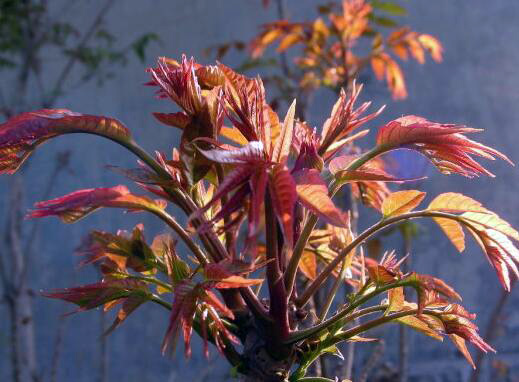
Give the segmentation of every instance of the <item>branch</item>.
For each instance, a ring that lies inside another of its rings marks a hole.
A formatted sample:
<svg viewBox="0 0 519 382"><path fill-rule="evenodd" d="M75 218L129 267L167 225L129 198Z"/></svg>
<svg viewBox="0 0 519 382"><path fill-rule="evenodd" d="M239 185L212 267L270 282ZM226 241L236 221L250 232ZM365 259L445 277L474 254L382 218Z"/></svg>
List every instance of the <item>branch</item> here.
<svg viewBox="0 0 519 382"><path fill-rule="evenodd" d="M270 303L269 312L271 316L276 322L276 326L280 331L281 338L274 339L274 341L285 338L289 335L290 329L288 317L288 302L287 295L284 283L283 274L280 268L278 248L278 232L277 221L274 213L270 195L268 188L265 197L265 214L266 236L266 257L268 262L266 272L269 290Z"/></svg>
<svg viewBox="0 0 519 382"><path fill-rule="evenodd" d="M294 250L284 275L287 293L291 295L294 286L297 273L297 269L304 250L308 242L310 236L318 220L317 216L311 213L294 247ZM387 149L381 145L365 153L348 166L347 170L351 171L357 169L367 162L384 152ZM332 196L339 190L340 186L332 183L329 188L329 194Z"/></svg>
<svg viewBox="0 0 519 382"><path fill-rule="evenodd" d="M319 274L312 282L308 288L304 292L296 301L296 305L299 307L303 307L308 301L308 300L332 273L336 267L348 254L351 251L361 244L372 235L388 226L404 220L426 217L441 217L453 220L461 220L458 216L448 213L433 211L423 210L411 212L394 217L386 219L380 221L363 232L339 253Z"/></svg>
<svg viewBox="0 0 519 382"><path fill-rule="evenodd" d="M52 105L60 95L65 82L78 59L77 55L72 54L60 73L50 94L49 99L44 102L45 106ZM107 0L104 5L99 10L96 17L74 50L79 50L83 49L94 34L94 33L102 22L105 15L114 3L114 0Z"/></svg>
<svg viewBox="0 0 519 382"><path fill-rule="evenodd" d="M503 290L499 299L492 313L487 326L485 334L483 338L485 342L492 343L497 335L500 328L499 322L501 318L502 312L505 306L507 301L511 295L511 293ZM480 374L482 368L482 364L485 354L484 352L479 351L475 361L476 368L472 372L470 379L470 382L478 382ZM513 280L512 288L514 283L515 285L516 280Z"/></svg>
<svg viewBox="0 0 519 382"><path fill-rule="evenodd" d="M198 245L193 241L189 235L178 223L175 219L164 210L157 209L152 211L155 215L162 219L170 227L175 231L193 253L201 265L205 265L209 263L209 261Z"/></svg>
<svg viewBox="0 0 519 382"><path fill-rule="evenodd" d="M371 292L363 296L358 300L353 302L344 309L328 319L313 327L295 332L291 333L286 342L288 344L292 344L311 337L315 335L340 321L352 320L360 316L354 314L348 315L351 313L358 307L366 302L382 293L395 288L408 286L412 286L412 282L404 280L400 280L393 283L378 287L377 287ZM368 314L378 310L382 307L379 304L379 306L368 308L368 310L363 310L361 315Z"/></svg>

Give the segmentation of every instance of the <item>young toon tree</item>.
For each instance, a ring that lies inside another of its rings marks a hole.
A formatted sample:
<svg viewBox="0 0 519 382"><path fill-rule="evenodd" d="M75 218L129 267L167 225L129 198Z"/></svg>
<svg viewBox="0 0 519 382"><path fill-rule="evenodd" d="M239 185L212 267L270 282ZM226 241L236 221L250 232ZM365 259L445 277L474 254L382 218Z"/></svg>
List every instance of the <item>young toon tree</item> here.
<svg viewBox="0 0 519 382"><path fill-rule="evenodd" d="M381 215L380 221L354 236L349 228L349 214L336 208L332 198L343 185L357 186L377 182L406 182L387 173L381 166L380 155L401 148L415 150L427 157L443 173L467 176L493 175L473 158L509 160L502 153L465 137L479 130L459 125L435 123L411 114L386 123L379 130L374 148L356 156L340 156L341 148L368 133L357 129L380 114L382 109L365 116L370 103L354 106L362 88L354 85L350 95L343 91L319 134L295 118L295 101L282 121L267 103L261 78L246 78L223 65L203 66L183 57L181 62L161 57L156 68L149 69L151 86L157 86L159 98L169 98L181 108L179 112L154 114L158 120L181 131L180 147L169 156L161 152L152 157L133 140L129 130L119 121L108 117L79 114L65 109L46 109L18 115L0 126L0 173L14 173L39 144L64 133L93 133L122 145L139 158L138 169L115 169L160 200L132 193L124 186L80 190L56 199L37 203L29 217L56 216L71 224L102 206L150 212L172 228L172 235L159 235L150 243L145 240L141 224L130 233L91 232L89 244L84 247L85 263L100 262L104 279L93 284L50 292L45 296L67 300L85 310L103 306L105 310L119 307L110 331L119 326L132 312L146 302L155 302L170 311L170 321L163 343L163 352L174 350L177 338L183 335L187 357L191 354L190 341L193 329L203 338L205 355L210 341L247 381L327 381L322 377L305 377L309 365L325 352L339 355L336 345L341 342L366 340L360 336L370 329L392 322L402 323L441 341L447 335L473 366L466 340L483 351L494 350L480 338L474 316L456 302L462 298L450 286L434 276L401 272L395 254L389 253L379 262L363 257L362 243L382 229L409 219L432 218L461 253L465 247L464 232L469 232L480 245L505 289L510 290L511 272L517 275L519 233L500 217L471 198L454 192L437 195L425 209L416 210L426 193L414 190L386 194L368 193ZM305 307L312 295L329 281L333 286L312 325L299 328L307 316ZM318 271L304 279L296 275L310 254L319 261ZM190 219L186 229L167 210L170 205L178 206ZM345 281L355 288L348 301L343 301L336 292ZM179 253L174 244L182 240L191 253ZM408 289L416 290L417 300L411 303Z"/></svg>

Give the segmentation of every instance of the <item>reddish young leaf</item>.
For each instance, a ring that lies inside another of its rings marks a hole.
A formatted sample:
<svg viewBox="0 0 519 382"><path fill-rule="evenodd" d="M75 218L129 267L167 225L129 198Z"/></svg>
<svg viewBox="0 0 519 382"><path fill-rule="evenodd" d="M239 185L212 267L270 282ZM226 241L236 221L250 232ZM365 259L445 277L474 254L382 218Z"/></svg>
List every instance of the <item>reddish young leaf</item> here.
<svg viewBox="0 0 519 382"><path fill-rule="evenodd" d="M98 231L91 232L88 238L79 249L78 253L86 258L79 264L82 266L103 260L105 260L101 266L102 273L107 274L114 272L126 272L127 268L132 269L138 272L149 271L153 269L153 264L156 256L147 244L144 236L142 224L138 224L131 233L121 230L115 235L108 232Z"/></svg>
<svg viewBox="0 0 519 382"><path fill-rule="evenodd" d="M299 199L304 206L317 215L325 221L333 225L341 227L346 227L345 219L341 211L337 209L328 194L328 190L318 171L314 169L304 169L294 174L294 178L296 182L296 188Z"/></svg>
<svg viewBox="0 0 519 382"><path fill-rule="evenodd" d="M468 177L473 177L482 174L493 176L493 174L487 170L471 157L478 156L490 159L500 158L511 163L509 159L498 151L467 138L462 134L476 132L481 130L469 128L461 125L434 123L420 117L409 115L397 119L387 124L380 129L377 136L377 144L385 146L389 150L400 148L407 148L415 150L428 157L431 161L444 174L456 173Z"/></svg>
<svg viewBox="0 0 519 382"><path fill-rule="evenodd" d="M358 86L354 83L351 95L347 96L345 91L341 90L340 96L333 108L331 115L325 122L322 129L319 153L323 154L329 150L332 144L344 138L354 130L381 114L385 107L384 106L375 112L362 117L362 115L370 106L372 102L366 102L356 109L354 109L354 105L362 89L362 85Z"/></svg>
<svg viewBox="0 0 519 382"><path fill-rule="evenodd" d="M187 115L187 114L183 112L171 113L161 113L155 112L153 114L156 119L162 123L172 127L176 127L182 130L191 123L191 117Z"/></svg>
<svg viewBox="0 0 519 382"><path fill-rule="evenodd" d="M147 72L151 73L152 80L148 85L159 86L159 91L158 93L160 98L169 98L183 109L190 116L194 115L201 111L203 102L202 99L201 89L194 69L198 66L193 59L189 60L183 54L182 61L179 65L176 61L174 64L163 57L158 60L158 64L156 68L149 68Z"/></svg>
<svg viewBox="0 0 519 382"><path fill-rule="evenodd" d="M269 183L270 188L269 188L273 203L276 215L283 230L285 242L290 249L292 248L294 236L293 229L294 222L292 217L294 216L294 210L297 199L296 184L292 176L289 171L284 165L278 164L272 168Z"/></svg>
<svg viewBox="0 0 519 382"><path fill-rule="evenodd" d="M122 299L134 295L144 297L149 293L146 285L143 281L128 279L110 279L96 283L72 288L61 289L50 292L45 292L41 294L46 297L61 299L65 301L73 303L79 306L78 311L89 310L105 304L112 301Z"/></svg>
<svg viewBox="0 0 519 382"><path fill-rule="evenodd" d="M401 183L420 180L424 178L397 178L389 174L378 166L371 166L369 163L362 166L356 170L347 170L348 167L355 158L355 156L347 155L334 158L330 161L329 168L330 172L335 175L336 179L341 183L362 181L375 181Z"/></svg>
<svg viewBox="0 0 519 382"><path fill-rule="evenodd" d="M249 163L264 162L265 158L264 147L262 143L258 141L253 141L240 148L232 150L213 149L213 150L200 150L201 153L208 159L215 162L225 164L240 164Z"/></svg>
<svg viewBox="0 0 519 382"><path fill-rule="evenodd" d="M411 211L420 204L425 196L425 192L421 192L416 190L408 190L404 191L400 191L392 193L385 199L382 205L382 212L385 218L400 215Z"/></svg>
<svg viewBox="0 0 519 382"><path fill-rule="evenodd" d="M428 302L429 294L432 292L442 295L450 299L461 300L461 296L451 287L442 280L429 275L419 274L413 272L404 279L411 282L418 295L418 314L421 315Z"/></svg>
<svg viewBox="0 0 519 382"><path fill-rule="evenodd" d="M459 348L459 338L470 342L475 346L485 353L489 351L496 351L479 336L477 326L467 318L453 314L441 315L442 324L443 323L445 332L452 338L451 335L455 335L454 340L455 345ZM462 346L460 350L466 357L466 353ZM470 357L466 359L473 365L474 365Z"/></svg>
<svg viewBox="0 0 519 382"><path fill-rule="evenodd" d="M159 200L155 201L143 196L132 195L125 186L116 186L109 188L101 188L80 190L55 199L39 202L35 204L36 209L27 214L29 218L39 218L49 216L56 216L66 223L73 223L100 208L105 207L124 208L133 211L140 211L144 210L151 211L161 210L165 208L165 202Z"/></svg>
<svg viewBox="0 0 519 382"><path fill-rule="evenodd" d="M186 357L191 356L191 350L190 343L195 315L197 311L209 310L214 313L212 317L214 321L220 321L219 313L223 316L233 319L234 315L217 297L202 284L196 284L189 280L178 284L174 289L174 299L169 324L162 346L163 353L169 349L174 352L179 333L182 329L184 340ZM238 341L226 329L221 335L233 341ZM218 330L222 331L223 324L218 326Z"/></svg>
<svg viewBox="0 0 519 382"><path fill-rule="evenodd" d="M232 273L225 263L222 264L218 263L209 263L204 268L204 274L207 281L212 284L215 288L219 289L238 288L250 286L260 284L263 282L263 279L248 279L241 276L237 274Z"/></svg>
<svg viewBox="0 0 519 382"><path fill-rule="evenodd" d="M4 173L11 174L15 172L31 154L37 146L54 137L65 134L74 133L85 133L99 135L120 142L128 142L131 138L129 130L118 120L107 117L81 114L65 109L43 109L38 111L23 113L12 118L0 125L0 174Z"/></svg>

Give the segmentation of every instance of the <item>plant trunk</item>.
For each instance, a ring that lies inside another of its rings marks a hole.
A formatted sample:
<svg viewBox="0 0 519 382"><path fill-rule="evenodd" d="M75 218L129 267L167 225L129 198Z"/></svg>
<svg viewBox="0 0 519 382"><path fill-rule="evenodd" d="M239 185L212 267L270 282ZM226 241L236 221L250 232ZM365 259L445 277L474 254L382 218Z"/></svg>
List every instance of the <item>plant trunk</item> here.
<svg viewBox="0 0 519 382"><path fill-rule="evenodd" d="M10 270L4 269L4 285L8 309L11 321L11 337L12 353L11 358L14 382L36 382L40 380L37 367L32 306L32 293L27 284L27 268L26 259L22 248L20 223L23 219L21 215L21 198L22 188L21 179L18 175L12 181L10 187L10 205L9 218L6 235L6 250L9 254Z"/></svg>

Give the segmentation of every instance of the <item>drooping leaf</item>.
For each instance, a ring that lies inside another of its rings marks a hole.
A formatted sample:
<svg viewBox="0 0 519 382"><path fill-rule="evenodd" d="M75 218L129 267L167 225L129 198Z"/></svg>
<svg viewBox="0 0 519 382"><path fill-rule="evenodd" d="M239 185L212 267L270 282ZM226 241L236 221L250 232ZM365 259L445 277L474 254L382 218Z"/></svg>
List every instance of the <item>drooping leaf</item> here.
<svg viewBox="0 0 519 382"><path fill-rule="evenodd" d="M100 208L104 207L123 208L132 211L155 211L164 209L166 205L164 201L159 200L155 201L145 196L138 196L133 194L124 186L117 186L109 188L83 189L66 195L62 197L46 201L39 202L35 204L36 209L31 211L27 216L31 218L39 218L49 216L56 216L66 223L73 223Z"/></svg>
<svg viewBox="0 0 519 382"><path fill-rule="evenodd" d="M346 228L345 219L341 211L337 209L328 194L328 190L318 171L314 169L303 169L294 174L294 178L296 182L296 188L299 199L304 206L317 215L325 221L333 225Z"/></svg>
<svg viewBox="0 0 519 382"><path fill-rule="evenodd" d="M461 353L469 363L472 367L474 369L476 369L476 366L474 362L470 353L467 348L465 339L455 334L449 334L449 337L455 346Z"/></svg>
<svg viewBox="0 0 519 382"><path fill-rule="evenodd" d="M418 313L420 315L428 302L429 294L430 292L437 293L450 299L461 300L461 296L450 286L442 280L429 275L419 274L414 272L407 276L405 280L412 283L411 284L418 294Z"/></svg>
<svg viewBox="0 0 519 382"><path fill-rule="evenodd" d="M428 50L432 58L437 62L442 62L443 49L441 44L438 39L430 35L426 34L422 34L417 37L419 41L426 50Z"/></svg>
<svg viewBox="0 0 519 382"><path fill-rule="evenodd" d="M453 220L444 218L434 217L433 220L439 225L442 230L459 252L463 252L465 248L465 235L461 224Z"/></svg>
<svg viewBox="0 0 519 382"><path fill-rule="evenodd" d="M486 213L488 211L478 202L473 199L461 194L455 193L444 193L437 196L429 205L427 209L429 210L453 213L457 213L469 211ZM434 220L440 227L459 252L463 251L465 247L465 242L463 229L459 222L449 219L434 217Z"/></svg>
<svg viewBox="0 0 519 382"><path fill-rule="evenodd" d="M382 205L382 212L384 217L386 218L403 214L411 211L418 206L425 196L425 192L414 190L408 190L404 191L400 191L392 193L385 199Z"/></svg>
<svg viewBox="0 0 519 382"><path fill-rule="evenodd" d="M80 310L89 310L113 301L126 298L133 295L146 296L148 292L147 285L143 282L139 280L127 279L111 279L103 281L78 287L62 289L48 292L41 293L45 297L61 299L65 301L70 302L78 306Z"/></svg>
<svg viewBox="0 0 519 382"><path fill-rule="evenodd" d="M431 329L425 322L414 316L405 316L400 318L396 319L396 321L412 328L413 329L418 331L430 337L443 342L443 337L437 332Z"/></svg>
<svg viewBox="0 0 519 382"><path fill-rule="evenodd" d="M144 303L149 300L146 295L135 295L123 299L121 308L119 310L115 319L109 328L105 331L104 335L108 335L121 325L128 317L131 314Z"/></svg>
<svg viewBox="0 0 519 382"><path fill-rule="evenodd" d="M66 109L43 109L38 111L23 113L12 118L0 125L0 174L4 173L11 174L15 172L39 145L52 138L60 135L74 133L85 133L99 135L118 142L127 142L132 138L129 130L119 121L113 118L76 113Z"/></svg>

